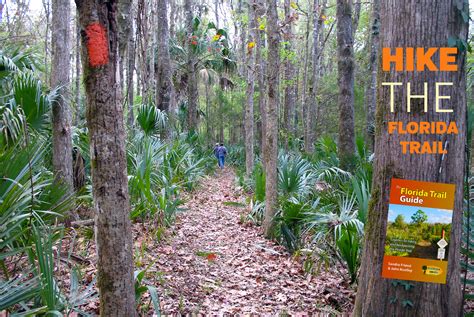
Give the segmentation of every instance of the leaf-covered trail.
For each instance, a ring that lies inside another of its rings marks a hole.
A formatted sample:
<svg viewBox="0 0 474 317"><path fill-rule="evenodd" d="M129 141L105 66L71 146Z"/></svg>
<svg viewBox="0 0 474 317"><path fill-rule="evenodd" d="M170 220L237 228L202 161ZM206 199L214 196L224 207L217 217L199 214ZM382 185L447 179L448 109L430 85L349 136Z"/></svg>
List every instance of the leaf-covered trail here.
<svg viewBox="0 0 474 317"><path fill-rule="evenodd" d="M280 247L264 238L259 227L240 224L241 216L246 210L229 202L245 203L245 199L234 186L235 175L229 168L203 181L200 187L188 200L185 206L187 210L180 214L173 230L174 234L164 241L148 244L150 260L155 263L148 269L151 280L159 289L162 313L204 313L208 314L239 313L273 314L280 313L303 314L332 311L336 308L340 311L346 311L351 309L354 294L352 290L347 289L347 283L340 275L333 272L324 272L312 277L304 274L301 263L291 257Z"/></svg>

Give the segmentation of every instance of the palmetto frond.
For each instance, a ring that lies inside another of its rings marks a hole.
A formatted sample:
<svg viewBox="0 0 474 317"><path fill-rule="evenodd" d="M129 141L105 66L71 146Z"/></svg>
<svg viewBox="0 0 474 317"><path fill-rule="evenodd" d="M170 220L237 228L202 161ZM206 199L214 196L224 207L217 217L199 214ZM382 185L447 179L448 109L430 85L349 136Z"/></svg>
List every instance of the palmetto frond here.
<svg viewBox="0 0 474 317"><path fill-rule="evenodd" d="M278 179L278 187L281 193L286 196L305 196L309 194L313 187L314 174L311 167L311 164L300 156L292 156L285 154L280 154L279 158Z"/></svg>
<svg viewBox="0 0 474 317"><path fill-rule="evenodd" d="M354 208L356 201L354 196L343 196L339 197L338 206L327 206L323 209L317 209L310 212L306 213L306 218L307 230L311 231L311 230L316 229L316 233L313 238L315 242L328 234L332 234L335 242L341 236L343 228L347 228L354 229L360 235L362 235L364 226L362 222L358 218L358 211Z"/></svg>
<svg viewBox="0 0 474 317"><path fill-rule="evenodd" d="M166 112L162 111L154 106L153 104L144 104L139 106L138 110L137 121L145 134L147 136L156 134L163 130L166 126L168 119Z"/></svg>

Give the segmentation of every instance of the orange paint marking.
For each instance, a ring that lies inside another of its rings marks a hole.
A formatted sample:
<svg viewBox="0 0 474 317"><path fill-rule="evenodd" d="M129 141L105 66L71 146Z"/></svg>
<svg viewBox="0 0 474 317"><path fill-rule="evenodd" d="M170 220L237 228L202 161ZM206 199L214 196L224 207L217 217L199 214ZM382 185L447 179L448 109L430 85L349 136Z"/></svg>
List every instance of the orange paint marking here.
<svg viewBox="0 0 474 317"><path fill-rule="evenodd" d="M210 253L212 254L208 254L206 257L208 261L215 261L217 257L218 256L214 253Z"/></svg>
<svg viewBox="0 0 474 317"><path fill-rule="evenodd" d="M88 25L86 29L87 41L87 45L86 43L88 53L90 66L96 67L108 64L109 60L109 51L107 37L107 32L105 28L99 22L95 22Z"/></svg>

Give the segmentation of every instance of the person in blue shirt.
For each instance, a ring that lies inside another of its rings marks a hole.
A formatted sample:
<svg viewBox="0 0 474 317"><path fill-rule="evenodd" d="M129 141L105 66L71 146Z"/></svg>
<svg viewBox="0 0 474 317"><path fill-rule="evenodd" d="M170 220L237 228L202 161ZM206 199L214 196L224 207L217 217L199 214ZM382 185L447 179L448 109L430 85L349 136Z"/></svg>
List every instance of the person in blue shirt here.
<svg viewBox="0 0 474 317"><path fill-rule="evenodd" d="M220 145L215 149L215 153L217 153L218 163L220 168L223 169L225 164L225 158L227 154L227 150L222 142Z"/></svg>

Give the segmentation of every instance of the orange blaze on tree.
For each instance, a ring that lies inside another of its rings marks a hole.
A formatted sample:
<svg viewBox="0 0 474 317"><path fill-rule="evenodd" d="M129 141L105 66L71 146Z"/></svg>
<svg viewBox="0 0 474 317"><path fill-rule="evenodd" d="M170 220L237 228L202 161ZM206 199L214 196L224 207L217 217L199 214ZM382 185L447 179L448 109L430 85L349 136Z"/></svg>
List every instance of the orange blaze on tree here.
<svg viewBox="0 0 474 317"><path fill-rule="evenodd" d="M95 22L88 25L86 29L87 41L87 45L86 43L88 53L89 61L90 66L95 67L106 65L109 61L109 53L107 37L107 32L105 28L99 22Z"/></svg>

